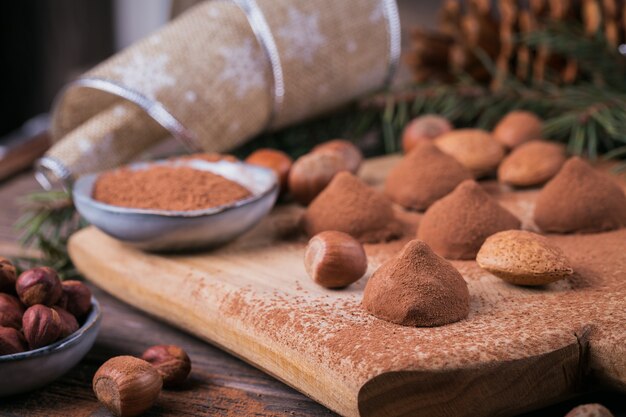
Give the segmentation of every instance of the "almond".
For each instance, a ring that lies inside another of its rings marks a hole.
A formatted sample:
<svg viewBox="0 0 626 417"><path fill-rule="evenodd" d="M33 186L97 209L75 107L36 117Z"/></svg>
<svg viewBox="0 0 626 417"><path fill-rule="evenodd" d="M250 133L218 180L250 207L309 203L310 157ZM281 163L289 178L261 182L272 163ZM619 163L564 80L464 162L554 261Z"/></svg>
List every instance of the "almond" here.
<svg viewBox="0 0 626 417"><path fill-rule="evenodd" d="M493 137L489 132L479 129L458 129L439 136L435 141L436 146L442 151L452 156L459 162L473 173L476 178L484 177L493 173L501 162L504 156L504 147L498 142Z"/></svg>
<svg viewBox="0 0 626 417"><path fill-rule="evenodd" d="M502 183L523 187L540 185L548 181L557 174L566 160L564 145L537 140L525 143L512 151L502 162L498 170L498 180Z"/></svg>
<svg viewBox="0 0 626 417"><path fill-rule="evenodd" d="M527 111L516 110L510 112L502 118L496 126L493 131L494 138L505 147L510 148L514 148L522 144L532 140L540 139L542 135L543 122L539 117L532 113Z"/></svg>
<svg viewBox="0 0 626 417"><path fill-rule="evenodd" d="M544 285L567 277L573 274L573 269L569 261L560 248L554 245L545 237L531 232L518 230L508 230L491 235L481 247L476 259L480 267L500 278L512 284L531 286Z"/></svg>

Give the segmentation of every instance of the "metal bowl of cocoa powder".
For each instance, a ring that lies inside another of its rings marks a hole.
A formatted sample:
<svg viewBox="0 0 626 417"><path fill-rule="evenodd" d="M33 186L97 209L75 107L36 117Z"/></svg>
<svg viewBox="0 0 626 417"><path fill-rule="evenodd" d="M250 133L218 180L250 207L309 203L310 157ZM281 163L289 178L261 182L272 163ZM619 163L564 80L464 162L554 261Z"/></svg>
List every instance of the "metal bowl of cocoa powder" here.
<svg viewBox="0 0 626 417"><path fill-rule="evenodd" d="M224 160L213 162L197 159L185 158L136 163L111 171L83 176L76 181L72 191L77 211L89 222L110 236L141 249L153 251L175 251L220 246L233 240L250 229L269 213L277 198L279 191L277 177L271 170L237 161Z"/></svg>

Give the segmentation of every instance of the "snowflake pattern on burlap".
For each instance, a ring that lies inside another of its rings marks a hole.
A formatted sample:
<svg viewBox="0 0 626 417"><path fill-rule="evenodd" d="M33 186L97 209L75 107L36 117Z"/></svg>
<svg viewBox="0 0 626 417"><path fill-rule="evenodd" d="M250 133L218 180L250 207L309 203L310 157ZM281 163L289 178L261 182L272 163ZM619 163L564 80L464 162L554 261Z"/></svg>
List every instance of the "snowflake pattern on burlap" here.
<svg viewBox="0 0 626 417"><path fill-rule="evenodd" d="M150 99L155 100L158 93L164 88L176 85L176 80L167 70L167 65L169 61L168 55L164 54L158 54L154 56L146 55L137 51L125 65L120 65L112 68L112 72L120 77L120 82L126 87L141 93Z"/></svg>
<svg viewBox="0 0 626 417"><path fill-rule="evenodd" d="M223 47L218 50L224 61L224 66L217 78L220 81L232 84L235 89L235 94L238 98L242 98L252 90L261 88L265 88L265 73L264 69L266 62L264 55L256 46L252 39L246 39L242 45L230 47Z"/></svg>
<svg viewBox="0 0 626 417"><path fill-rule="evenodd" d="M84 137L77 140L77 147L81 154L81 157L77 159L75 168L80 172L88 172L92 169L93 165L97 165L100 159L116 154L115 139L116 139L114 134L109 132L102 137L94 141L94 140L88 137Z"/></svg>
<svg viewBox="0 0 626 417"><path fill-rule="evenodd" d="M371 13L369 17L370 22L373 23L377 23L385 17L385 4L384 0L378 0L378 2L375 8Z"/></svg>
<svg viewBox="0 0 626 417"><path fill-rule="evenodd" d="M326 38L322 34L319 27L319 13L306 14L295 8L288 9L288 22L277 30L277 35L285 41L285 48L284 55L287 60L300 60L307 64L311 64L319 48L326 42Z"/></svg>

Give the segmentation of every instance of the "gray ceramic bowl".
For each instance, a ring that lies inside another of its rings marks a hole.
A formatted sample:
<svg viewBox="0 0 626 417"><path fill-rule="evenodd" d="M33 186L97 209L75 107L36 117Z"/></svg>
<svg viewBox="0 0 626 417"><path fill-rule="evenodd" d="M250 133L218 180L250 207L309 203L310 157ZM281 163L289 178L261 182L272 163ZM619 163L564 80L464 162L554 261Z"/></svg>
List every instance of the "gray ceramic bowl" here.
<svg viewBox="0 0 626 417"><path fill-rule="evenodd" d="M252 228L271 210L278 196L279 188L276 175L271 170L240 162L231 162L227 161L211 162L199 160L165 160L152 162L131 164L129 168L135 170L143 170L155 165L166 166L188 166L195 169L213 172L238 183L251 191L252 196L229 205L194 211L176 211L141 209L114 206L97 201L92 198L93 188L99 174L86 175L77 180L73 188L73 197L78 211L86 220L110 236L142 249L157 251L166 251L210 247L216 246L229 242Z"/></svg>
<svg viewBox="0 0 626 417"><path fill-rule="evenodd" d="M66 338L55 343L38 349L20 353L0 356L0 397L8 396L26 392L42 387L61 377L77 364L87 353L93 345L99 331L101 322L101 310L98 302L92 296L92 308L83 325L74 333Z"/></svg>

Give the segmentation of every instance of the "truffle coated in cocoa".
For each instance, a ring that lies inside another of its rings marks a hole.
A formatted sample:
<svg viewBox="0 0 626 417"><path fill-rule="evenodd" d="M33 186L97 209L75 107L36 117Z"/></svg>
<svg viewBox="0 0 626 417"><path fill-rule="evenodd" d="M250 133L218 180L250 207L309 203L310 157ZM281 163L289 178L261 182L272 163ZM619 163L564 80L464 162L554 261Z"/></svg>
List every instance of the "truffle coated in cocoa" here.
<svg viewBox="0 0 626 417"><path fill-rule="evenodd" d="M470 179L459 184L454 191L436 202L427 210L421 221L418 229L417 238L425 242L439 255L449 259L474 259L484 241L493 234L504 230L519 229L521 225L520 221L484 191L480 185Z"/></svg>
<svg viewBox="0 0 626 417"><path fill-rule="evenodd" d="M389 260L377 269L367 283L364 293L362 304L369 313L384 320L406 326L432 327L452 323L466 318L469 313L469 291L466 283L462 276L451 263L436 255L427 244L418 240L408 242L396 257Z"/></svg>
<svg viewBox="0 0 626 417"><path fill-rule="evenodd" d="M566 233L574 232L583 233L592 233L617 229L626 226L626 196L623 190L610 179L604 175L595 171L588 163L578 157L573 157L566 162L556 176L544 186L537 198L534 213L534 220L537 226L545 232Z"/></svg>
<svg viewBox="0 0 626 417"><path fill-rule="evenodd" d="M373 189L351 174L345 171L337 174L330 183L312 202L307 209L302 219L304 229L310 238L321 232L331 230L347 233L361 242L375 242L388 241L399 237L402 232L402 227L395 217L391 202L381 193Z"/></svg>
<svg viewBox="0 0 626 417"><path fill-rule="evenodd" d="M406 208L416 210L424 210L437 200L448 194L462 181L472 178L472 174L455 159L439 150L434 144L423 142L416 145L411 152L404 157L390 172L385 183L385 194L394 202Z"/></svg>

